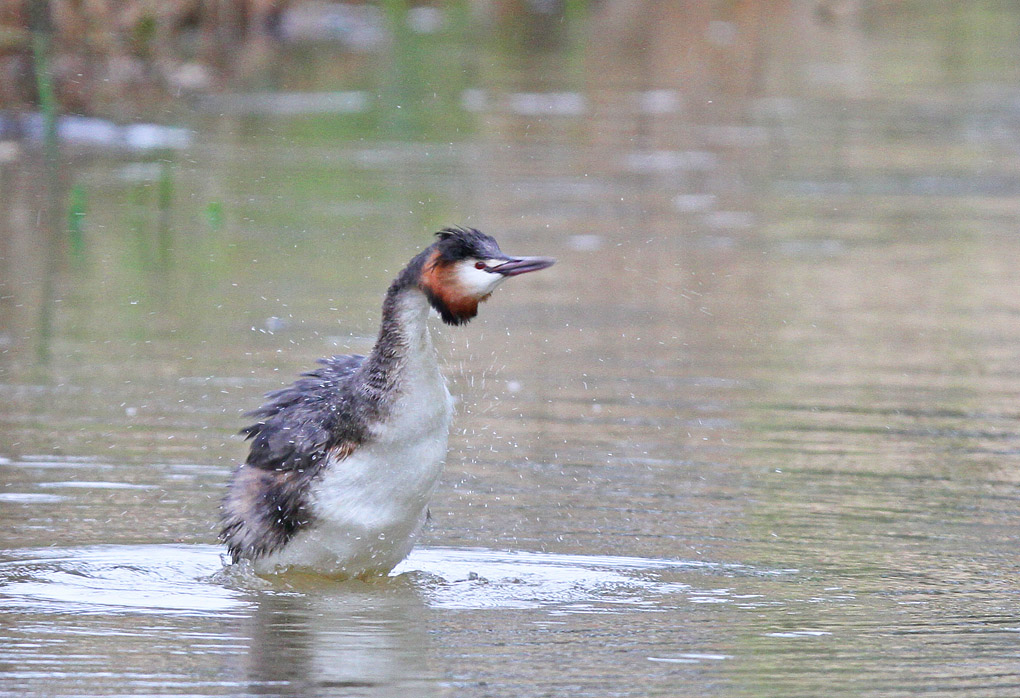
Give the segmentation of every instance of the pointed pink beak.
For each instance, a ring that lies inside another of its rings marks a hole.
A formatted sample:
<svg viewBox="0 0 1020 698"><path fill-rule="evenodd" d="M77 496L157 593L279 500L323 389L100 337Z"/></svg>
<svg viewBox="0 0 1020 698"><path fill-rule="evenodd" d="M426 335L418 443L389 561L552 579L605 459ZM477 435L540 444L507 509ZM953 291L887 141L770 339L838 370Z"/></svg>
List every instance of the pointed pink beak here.
<svg viewBox="0 0 1020 698"><path fill-rule="evenodd" d="M496 266L490 268L489 271L501 274L508 277L536 271L550 267L555 263L556 259L548 257L539 257L514 257Z"/></svg>

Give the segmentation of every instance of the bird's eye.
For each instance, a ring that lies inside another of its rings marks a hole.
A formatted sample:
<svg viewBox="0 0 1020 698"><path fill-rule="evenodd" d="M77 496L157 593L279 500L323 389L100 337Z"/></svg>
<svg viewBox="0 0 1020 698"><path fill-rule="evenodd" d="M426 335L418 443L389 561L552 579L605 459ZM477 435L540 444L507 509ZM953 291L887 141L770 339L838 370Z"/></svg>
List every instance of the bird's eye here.
<svg viewBox="0 0 1020 698"><path fill-rule="evenodd" d="M481 261L477 261L474 266L475 266L475 268L480 270L485 268L486 264L485 263Z"/></svg>

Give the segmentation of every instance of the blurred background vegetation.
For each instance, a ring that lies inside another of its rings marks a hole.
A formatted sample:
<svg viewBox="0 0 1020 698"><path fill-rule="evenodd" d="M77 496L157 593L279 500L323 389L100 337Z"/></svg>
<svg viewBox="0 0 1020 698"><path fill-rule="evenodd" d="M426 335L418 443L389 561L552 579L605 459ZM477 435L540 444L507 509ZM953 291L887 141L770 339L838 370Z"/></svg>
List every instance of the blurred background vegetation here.
<svg viewBox="0 0 1020 698"><path fill-rule="evenodd" d="M318 44L341 48L359 57L333 68L336 79L357 70L357 65L371 55L393 47L406 47L413 37L439 36L451 52L480 25L509 31L531 23L536 44L561 42L568 33L570 23L594 4L618 5L624 13L639 10L640 2L591 3L586 0L454 0L430 3L389 0L377 2L324 2L320 0L159 0L6 0L0 3L0 105L26 107L42 101L34 71L33 37L44 33L51 43L53 58L49 67L60 107L66 112L124 117L169 108L180 98L215 92L229 86L279 87L283 71L268 71L282 45L304 45L306 58Z"/></svg>
<svg viewBox="0 0 1020 698"><path fill-rule="evenodd" d="M303 46L305 59L324 45L345 49L352 56L329 69L336 80L357 72L360 64L382 51L423 43L423 37L438 38L450 62L458 62L457 50L474 41L527 41L526 50L540 54L577 42L585 32L585 21L593 14L604 37L630 44L672 44L673 65L692 48L693 29L712 19L733 22L756 31L776 17L796 17L828 24L889 11L899 0L700 0L679 3L642 0L395 0L332 2L317 0L0 0L0 107L26 108L44 101L33 65L39 57L35 38L44 35L53 53L48 68L59 107L65 112L120 117L148 115L181 106L180 99L240 87L278 88L288 81L287 71L271 69L282 46ZM728 45L727 27L717 27L716 45ZM298 71L307 81L309 71Z"/></svg>

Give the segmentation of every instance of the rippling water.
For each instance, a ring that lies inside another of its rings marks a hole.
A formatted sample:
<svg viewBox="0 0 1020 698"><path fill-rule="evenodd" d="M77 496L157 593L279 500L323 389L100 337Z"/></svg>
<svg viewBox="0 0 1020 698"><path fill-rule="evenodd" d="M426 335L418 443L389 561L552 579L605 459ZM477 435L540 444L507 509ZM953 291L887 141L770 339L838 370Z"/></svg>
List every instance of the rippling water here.
<svg viewBox="0 0 1020 698"><path fill-rule="evenodd" d="M449 34L417 34L370 55L286 46L226 92L171 117L192 132L183 149L116 153L68 143L56 177L23 145L0 160L0 525L0 695L710 696L1015 696L1020 694L1020 458L1020 171L1020 12L1008 2L793 3L773 12L756 3L656 3L653 8L604 1L560 33L496 22L451 59ZM217 504L231 465L244 455L240 415L322 355L368 349L387 281L439 226L472 224L495 234L508 252L558 256L555 268L505 284L466 328L440 328L440 351L459 407L447 466L423 544L390 578L364 583L293 577L268 582L222 564L214 543Z"/></svg>

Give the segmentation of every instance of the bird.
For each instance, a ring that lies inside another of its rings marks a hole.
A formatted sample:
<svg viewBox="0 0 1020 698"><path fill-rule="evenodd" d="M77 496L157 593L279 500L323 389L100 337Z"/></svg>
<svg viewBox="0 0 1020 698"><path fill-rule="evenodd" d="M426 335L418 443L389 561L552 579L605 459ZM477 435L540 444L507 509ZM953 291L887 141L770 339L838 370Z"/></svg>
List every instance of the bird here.
<svg viewBox="0 0 1020 698"><path fill-rule="evenodd" d="M410 553L429 515L428 505L444 466L454 403L443 377L427 320L433 309L448 326L464 325L477 315L478 308L505 279L547 268L556 262L550 257L504 255L494 238L473 228L449 227L437 232L435 241L412 258L391 283L383 299L381 328L369 355L346 355L320 359L318 368L302 374L292 385L266 394L266 403L246 415L257 420L239 432L250 442L247 458L232 473L221 506L220 541L226 545L232 563L249 562L256 574L269 575L292 570L346 578L364 578L387 574Z"/></svg>

